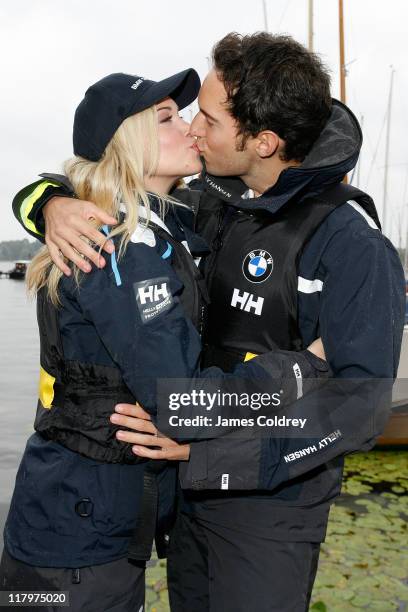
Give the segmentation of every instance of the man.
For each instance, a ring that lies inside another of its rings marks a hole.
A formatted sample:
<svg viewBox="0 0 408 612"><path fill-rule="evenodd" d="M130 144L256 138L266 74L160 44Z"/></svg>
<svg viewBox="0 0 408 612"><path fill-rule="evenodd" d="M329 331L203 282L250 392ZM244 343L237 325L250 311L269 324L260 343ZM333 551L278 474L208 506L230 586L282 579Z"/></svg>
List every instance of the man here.
<svg viewBox="0 0 408 612"><path fill-rule="evenodd" d="M211 302L205 338L204 364L231 368L237 362L275 347L295 351L321 335L333 376L339 381L375 381L396 378L404 316L404 280L399 257L389 241L382 235L374 205L367 195L340 185L344 176L355 166L361 145L361 131L355 118L345 106L331 99L329 75L319 60L291 38L261 33L250 36L228 35L215 46L213 56L214 67L204 81L199 97L200 111L190 127L206 164L197 225L213 250L204 265ZM369 399L365 389L360 397L346 393L344 405L328 420L327 437L305 447L304 439L263 440L256 453L244 453L232 440L213 439L192 443L189 463L181 471L183 492L178 520L171 540L168 568L171 607L178 612L269 610L297 612L308 608L317 566L320 544L324 540L330 504L340 492L344 453L373 446L385 419L371 425ZM46 207L47 244L64 271L69 273L58 250L86 270L87 265L72 247L94 260L96 255L78 239L81 233L101 244L101 236L86 226L86 218L98 216L98 210L89 203L53 199ZM25 217L38 232L38 213L47 201L65 189L41 183L42 197L33 197L32 187L14 203L18 218ZM323 418L337 400L331 390L323 402L307 398L297 403L297 410ZM141 415L135 407L122 407L121 424L143 431ZM165 452L148 448L153 443L129 432L127 440L146 446L145 457L164 458ZM344 418L354 423L355 437L343 433ZM227 471L231 490L219 490Z"/></svg>

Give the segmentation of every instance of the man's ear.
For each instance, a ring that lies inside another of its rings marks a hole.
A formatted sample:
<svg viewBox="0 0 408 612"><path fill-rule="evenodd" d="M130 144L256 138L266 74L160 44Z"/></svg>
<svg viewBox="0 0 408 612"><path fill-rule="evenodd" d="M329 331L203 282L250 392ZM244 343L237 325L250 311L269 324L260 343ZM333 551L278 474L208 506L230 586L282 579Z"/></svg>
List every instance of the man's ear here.
<svg viewBox="0 0 408 612"><path fill-rule="evenodd" d="M255 139L255 150L259 157L264 158L270 157L274 155L278 149L280 142L280 138L274 131L264 130L257 135Z"/></svg>

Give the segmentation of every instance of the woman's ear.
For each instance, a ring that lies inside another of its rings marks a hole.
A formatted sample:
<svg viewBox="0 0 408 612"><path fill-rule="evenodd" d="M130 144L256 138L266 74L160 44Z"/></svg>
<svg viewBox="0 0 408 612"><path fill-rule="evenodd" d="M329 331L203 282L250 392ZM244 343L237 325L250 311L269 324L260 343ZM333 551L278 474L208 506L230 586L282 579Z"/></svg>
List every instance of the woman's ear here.
<svg viewBox="0 0 408 612"><path fill-rule="evenodd" d="M280 139L278 135L274 131L265 130L256 135L256 141L255 150L259 157L264 158L270 157L274 155L279 147Z"/></svg>

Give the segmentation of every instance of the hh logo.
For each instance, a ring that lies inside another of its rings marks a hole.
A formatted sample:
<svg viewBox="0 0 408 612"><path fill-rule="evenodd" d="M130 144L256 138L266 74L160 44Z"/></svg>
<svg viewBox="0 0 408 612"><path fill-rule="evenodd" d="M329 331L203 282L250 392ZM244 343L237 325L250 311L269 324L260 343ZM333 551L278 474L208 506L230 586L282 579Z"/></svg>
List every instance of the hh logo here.
<svg viewBox="0 0 408 612"><path fill-rule="evenodd" d="M147 323L162 314L170 310L174 302L170 289L169 277L160 277L158 278L150 279L133 284L138 309L143 323Z"/></svg>
<svg viewBox="0 0 408 612"><path fill-rule="evenodd" d="M231 302L231 307L238 308L247 312L254 312L254 314L260 316L262 313L264 298L260 297L255 298L255 296L245 291L241 294L239 290L235 288L233 294Z"/></svg>
<svg viewBox="0 0 408 612"><path fill-rule="evenodd" d="M138 288L140 302L143 306L148 301L151 303L157 302L163 299L168 297L168 291L166 282L159 285L152 285L145 287L140 287Z"/></svg>

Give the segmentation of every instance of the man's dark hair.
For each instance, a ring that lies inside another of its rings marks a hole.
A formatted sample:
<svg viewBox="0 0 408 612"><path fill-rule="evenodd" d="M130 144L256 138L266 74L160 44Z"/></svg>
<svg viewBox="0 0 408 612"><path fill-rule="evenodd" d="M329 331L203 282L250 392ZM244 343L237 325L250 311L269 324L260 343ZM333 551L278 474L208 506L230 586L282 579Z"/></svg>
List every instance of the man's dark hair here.
<svg viewBox="0 0 408 612"><path fill-rule="evenodd" d="M238 122L241 139L240 147L242 151L249 136L255 136L263 130L272 130L285 141L285 150L282 156L284 161L294 160L302 162L322 130L331 112L330 77L328 71L319 58L289 36L261 32L244 36L234 33L228 34L214 46L212 55L214 67L227 92L227 100L230 112Z"/></svg>

